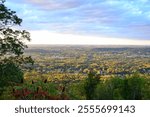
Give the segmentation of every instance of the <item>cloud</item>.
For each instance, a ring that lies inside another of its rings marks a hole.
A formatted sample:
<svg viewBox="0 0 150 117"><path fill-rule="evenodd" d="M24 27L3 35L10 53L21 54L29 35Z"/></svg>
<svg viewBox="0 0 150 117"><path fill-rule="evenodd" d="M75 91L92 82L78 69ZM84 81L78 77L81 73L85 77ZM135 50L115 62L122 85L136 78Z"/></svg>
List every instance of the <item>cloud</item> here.
<svg viewBox="0 0 150 117"><path fill-rule="evenodd" d="M121 38L130 38L134 40L150 40L150 31L149 33L150 28L149 24L150 24L150 0L22 0L25 2L16 2L19 0L12 0L6 3L9 7L15 9L19 15L24 21L22 26L29 30L45 30L57 33L85 35L102 36L106 37Z"/></svg>
<svg viewBox="0 0 150 117"><path fill-rule="evenodd" d="M126 39L120 38L113 38L103 37L89 36L85 36L70 34L57 33L53 33L49 31L44 31L44 30L42 31L31 31L31 35L32 41L29 43L27 44L78 44L82 45L80 44L97 45L103 45L101 44L106 45L150 45L150 40L148 41L147 39L147 41Z"/></svg>
<svg viewBox="0 0 150 117"><path fill-rule="evenodd" d="M81 0L62 0L64 1L60 0L26 0L27 3L31 3L31 4L36 6L44 10L57 10L68 9L78 7L80 6L82 2L79 1Z"/></svg>

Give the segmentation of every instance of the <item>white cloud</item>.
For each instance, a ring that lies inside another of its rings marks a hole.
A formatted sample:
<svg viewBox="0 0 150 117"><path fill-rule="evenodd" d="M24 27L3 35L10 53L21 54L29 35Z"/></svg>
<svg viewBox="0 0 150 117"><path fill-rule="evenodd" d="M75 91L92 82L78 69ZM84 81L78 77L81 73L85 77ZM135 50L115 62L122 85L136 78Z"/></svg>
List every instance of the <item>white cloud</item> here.
<svg viewBox="0 0 150 117"><path fill-rule="evenodd" d="M32 40L29 44L80 44L97 45L150 45L150 41L148 40L135 40L127 39L111 38L101 37L89 36L85 36L69 34L65 34L57 33L46 31L42 30L44 31L30 31Z"/></svg>

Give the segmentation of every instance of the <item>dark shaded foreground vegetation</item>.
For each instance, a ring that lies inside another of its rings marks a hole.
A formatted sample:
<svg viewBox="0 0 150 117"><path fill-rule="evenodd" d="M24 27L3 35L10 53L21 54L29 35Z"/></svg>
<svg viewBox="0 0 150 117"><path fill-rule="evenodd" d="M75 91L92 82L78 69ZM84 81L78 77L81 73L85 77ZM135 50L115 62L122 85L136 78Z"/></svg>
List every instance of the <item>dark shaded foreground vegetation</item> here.
<svg viewBox="0 0 150 117"><path fill-rule="evenodd" d="M1 89L1 92L0 99L4 99L31 100L70 100L79 100L77 99L86 100L137 100L145 100L150 99L150 80L149 76L144 76L139 74L135 74L128 76L123 77L125 78L117 77L113 77L105 79L102 79L101 76L97 75L93 72L90 72L86 78L77 82L68 82L68 80L62 80L54 83L54 82L47 81L47 79L40 80L24 80L24 82L20 83L15 83L11 85L2 87L2 84L0 88L4 90L2 91Z"/></svg>

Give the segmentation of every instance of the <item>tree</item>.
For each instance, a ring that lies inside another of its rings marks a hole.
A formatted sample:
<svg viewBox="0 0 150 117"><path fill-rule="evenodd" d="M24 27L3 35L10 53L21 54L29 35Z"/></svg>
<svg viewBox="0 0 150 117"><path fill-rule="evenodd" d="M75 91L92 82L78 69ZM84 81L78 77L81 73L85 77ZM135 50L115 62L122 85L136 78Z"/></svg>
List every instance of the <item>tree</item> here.
<svg viewBox="0 0 150 117"><path fill-rule="evenodd" d="M91 100L94 99L95 95L95 90L97 86L97 85L100 81L100 79L99 74L98 76L95 72L94 73L92 69L89 73L87 78L86 78L84 86L85 94L87 100Z"/></svg>
<svg viewBox="0 0 150 117"><path fill-rule="evenodd" d="M20 26L22 22L22 19L21 19L17 16L15 11L11 11L13 10L7 8L4 3L5 3L5 0L0 0L0 71L1 69L0 76L0 80L2 85L4 82L8 82L6 84L11 81L12 82L20 81L21 76L17 74L18 73L13 71L15 70L20 71L21 66L26 63L33 63L33 61L31 57L30 56L26 57L24 55L24 49L28 47L27 46L25 43L25 41L30 41L30 33L24 30L18 30L13 27L14 26ZM7 72L9 75L10 76L6 75ZM22 73L20 72L19 72L20 74ZM12 78L14 79L9 79ZM9 78L7 77L11 77ZM18 79L20 80L17 80Z"/></svg>
<svg viewBox="0 0 150 117"><path fill-rule="evenodd" d="M106 80L101 82L98 84L95 94L96 92L96 99L101 100L116 100L123 99L122 92L123 83L124 83L122 78L116 77L111 77L113 78L105 79Z"/></svg>
<svg viewBox="0 0 150 117"><path fill-rule="evenodd" d="M132 75L131 76L124 79L123 94L124 99L129 100L141 100L143 96L142 91L143 86L144 88L144 78L139 75L139 74L136 73Z"/></svg>

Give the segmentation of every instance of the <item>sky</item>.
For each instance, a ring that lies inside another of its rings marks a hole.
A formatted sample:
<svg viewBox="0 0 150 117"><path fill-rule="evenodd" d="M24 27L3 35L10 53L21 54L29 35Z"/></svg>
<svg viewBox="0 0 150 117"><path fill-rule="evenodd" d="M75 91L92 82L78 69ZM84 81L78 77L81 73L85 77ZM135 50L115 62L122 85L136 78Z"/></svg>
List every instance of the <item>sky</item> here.
<svg viewBox="0 0 150 117"><path fill-rule="evenodd" d="M92 44L96 45L100 44L115 45L150 45L150 0L6 0L6 6L12 10L16 11L18 16L23 19L22 26L19 28L27 30L31 33L31 40L30 44L88 44Z"/></svg>

